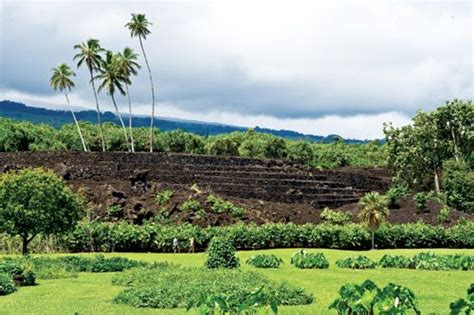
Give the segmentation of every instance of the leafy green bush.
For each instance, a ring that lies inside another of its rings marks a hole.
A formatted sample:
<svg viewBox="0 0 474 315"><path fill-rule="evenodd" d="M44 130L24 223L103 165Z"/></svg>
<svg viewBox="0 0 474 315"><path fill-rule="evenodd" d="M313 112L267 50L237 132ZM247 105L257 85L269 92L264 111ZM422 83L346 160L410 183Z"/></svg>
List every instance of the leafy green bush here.
<svg viewBox="0 0 474 315"><path fill-rule="evenodd" d="M335 211L328 208L324 208L324 210L322 211L320 216L322 221L331 224L338 225L342 225L351 222L352 218L352 213L348 212Z"/></svg>
<svg viewBox="0 0 474 315"><path fill-rule="evenodd" d="M414 268L414 264L413 259L410 258L405 256L397 255L391 255L385 254L380 260L378 264L380 266L383 268Z"/></svg>
<svg viewBox="0 0 474 315"><path fill-rule="evenodd" d="M10 273L1 273L0 271L0 296L7 295L12 293L16 291L17 289Z"/></svg>
<svg viewBox="0 0 474 315"><path fill-rule="evenodd" d="M444 206L440 211L438 215L437 216L437 220L438 224L443 224L447 222L449 217L450 212L450 208L446 206Z"/></svg>
<svg viewBox="0 0 474 315"><path fill-rule="evenodd" d="M324 254L322 253L307 253L304 249L296 252L292 255L291 262L295 267L303 269L311 269L315 268L320 269L324 269L329 267L329 263Z"/></svg>
<svg viewBox="0 0 474 315"><path fill-rule="evenodd" d="M461 160L448 160L443 163L443 170L442 183L447 195L447 201L448 205L465 212L474 214L474 171L472 167L470 169L469 164ZM471 156L474 156L471 152Z"/></svg>
<svg viewBox="0 0 474 315"><path fill-rule="evenodd" d="M245 296L243 296L243 301L239 304L234 306L231 302L235 300L234 294L226 295L218 294L211 295L203 294L195 301L190 302L187 307L187 311L195 308L200 315L227 314L270 314L268 313L277 314L278 312L278 302L275 297L270 297L263 292L263 286L259 289L251 292Z"/></svg>
<svg viewBox="0 0 474 315"><path fill-rule="evenodd" d="M121 213L122 215L123 209L118 205L113 205L109 207L107 211L107 215L110 217L116 217L120 216Z"/></svg>
<svg viewBox="0 0 474 315"><path fill-rule="evenodd" d="M230 269L240 267L239 258L235 254L235 247L229 239L222 237L214 237L210 242L208 250L208 257L206 263L207 268L228 268Z"/></svg>
<svg viewBox="0 0 474 315"><path fill-rule="evenodd" d="M20 263L20 262L9 259L0 260L0 273L9 274L13 280L16 285L23 286L30 286L35 285L36 277L35 273L31 269L26 267L25 265Z"/></svg>
<svg viewBox="0 0 474 315"><path fill-rule="evenodd" d="M208 202L211 206L211 210L215 213L229 213L234 216L239 218L243 216L245 213L245 209L241 207L235 205L228 201L226 201L214 195L210 194L207 198L207 204Z"/></svg>
<svg viewBox="0 0 474 315"><path fill-rule="evenodd" d="M170 201L174 194L172 190L170 190L166 189L158 193L155 198L155 201L157 205L161 206L165 205Z"/></svg>
<svg viewBox="0 0 474 315"><path fill-rule="evenodd" d="M399 199L407 194L409 190L407 186L403 185L395 185L397 186L393 186L386 192L385 196L387 200L388 206L391 210L392 209L396 206Z"/></svg>
<svg viewBox="0 0 474 315"><path fill-rule="evenodd" d="M467 290L467 298L465 299L459 299L455 301L450 304L450 315L456 315L467 314L467 315L471 314L474 310L474 283L471 283L470 287Z"/></svg>
<svg viewBox="0 0 474 315"><path fill-rule="evenodd" d="M391 283L381 289L371 280L366 280L360 285L346 284L339 289L339 296L328 308L333 309L340 315L352 314L359 314L363 315L374 314L407 314L409 310L417 314L421 314L417 307L417 300L414 293L408 288Z"/></svg>
<svg viewBox="0 0 474 315"><path fill-rule="evenodd" d="M362 269L371 269L376 267L376 262L373 260L365 256L360 255L358 256L352 257L348 257L344 259L336 261L336 265L341 268Z"/></svg>
<svg viewBox="0 0 474 315"><path fill-rule="evenodd" d="M428 197L425 193L421 192L414 195L413 199L415 203L416 208L423 211L426 210L426 203L428 199Z"/></svg>
<svg viewBox="0 0 474 315"><path fill-rule="evenodd" d="M345 249L350 250L360 250L370 248L371 236L365 227L359 224L347 224L340 226L324 224L306 224L302 225L277 223L259 225L253 224L236 224L223 227L212 227L204 228L194 225L187 224L175 225L166 225L149 222L139 225L123 221L115 223L105 222L82 222L69 234L60 240L59 247L73 252L106 251L118 251L125 252L136 251L171 252L173 239L177 238L180 244L188 244L190 238L194 238L196 249L206 249L211 239L216 236L225 236L229 238L237 249L292 248L296 247ZM474 248L474 221L463 221L452 227L433 226L421 223L392 225L384 224L377 230L376 235L379 248ZM187 249L181 246L182 251Z"/></svg>
<svg viewBox="0 0 474 315"><path fill-rule="evenodd" d="M253 256L248 259L247 259L246 263L255 267L260 268L278 268L282 263L283 265L283 260L275 255L273 254L268 255L266 254L261 254L259 255Z"/></svg>
<svg viewBox="0 0 474 315"><path fill-rule="evenodd" d="M385 255L382 258L379 262L379 265L384 268L405 268L414 269L437 270L474 270L474 256L460 254L448 255L439 255L432 252L421 252L412 257Z"/></svg>
<svg viewBox="0 0 474 315"><path fill-rule="evenodd" d="M138 267L146 265L146 263L129 259L124 257L113 257L107 258L103 255L96 255L95 257L73 256L66 256L58 258L58 261L65 264L69 271L82 272L120 272L127 269Z"/></svg>
<svg viewBox="0 0 474 315"><path fill-rule="evenodd" d="M308 304L313 301L313 297L302 289L285 283L280 283L270 280L259 273L246 271L225 269L189 268L176 265L161 265L151 267L132 269L116 275L111 282L115 285L120 285L129 287L114 298L114 302L131 305L136 307L167 308L185 307L191 305L200 299L204 295L208 296L215 295L226 296L226 304L233 308L244 303L256 288L263 288L261 292L263 299L275 299L275 303L283 305L293 305Z"/></svg>

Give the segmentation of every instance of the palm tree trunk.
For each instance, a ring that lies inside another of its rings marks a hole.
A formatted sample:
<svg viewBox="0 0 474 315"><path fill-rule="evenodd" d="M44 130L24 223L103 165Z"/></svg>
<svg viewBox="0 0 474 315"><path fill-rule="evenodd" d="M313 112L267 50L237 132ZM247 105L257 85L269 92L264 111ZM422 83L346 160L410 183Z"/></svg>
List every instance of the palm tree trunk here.
<svg viewBox="0 0 474 315"><path fill-rule="evenodd" d="M121 114L120 114L113 94L111 94L111 95L113 102L114 107L116 111L116 114L119 119L123 129L125 138L127 145L128 151L130 151L130 146L128 138L128 136L125 125L121 116Z"/></svg>
<svg viewBox="0 0 474 315"><path fill-rule="evenodd" d="M131 100L127 83L125 83L126 91L128 99L129 107L129 128L130 136L131 152L135 152L134 145L133 133L132 122L132 111Z"/></svg>
<svg viewBox="0 0 474 315"><path fill-rule="evenodd" d="M146 55L143 45L141 36L139 36L139 40L141 48L147 68L151 85L152 103L152 112L151 116L150 133L150 152L153 152L153 134L155 111L155 102L154 87L152 75L151 71Z"/></svg>
<svg viewBox="0 0 474 315"><path fill-rule="evenodd" d="M100 137L101 139L102 151L105 152L106 150L106 146L104 136L101 119L100 114L100 110L97 93L95 86L92 70L92 69L93 68L89 67L90 72L91 82L93 89L96 105L97 116L97 120L99 128Z"/></svg>
<svg viewBox="0 0 474 315"><path fill-rule="evenodd" d="M72 111L72 107L70 110L77 128L82 144L84 151L87 152L87 149L83 136L79 125L73 110ZM65 96L67 101L68 107L70 107L70 104L67 92L65 92Z"/></svg>
<svg viewBox="0 0 474 315"><path fill-rule="evenodd" d="M374 250L375 248L375 244L374 237L375 231L372 231L372 238L371 249Z"/></svg>
<svg viewBox="0 0 474 315"><path fill-rule="evenodd" d="M439 195L441 191L440 186L439 174L437 170L435 170L434 173L435 190L436 194L438 194Z"/></svg>

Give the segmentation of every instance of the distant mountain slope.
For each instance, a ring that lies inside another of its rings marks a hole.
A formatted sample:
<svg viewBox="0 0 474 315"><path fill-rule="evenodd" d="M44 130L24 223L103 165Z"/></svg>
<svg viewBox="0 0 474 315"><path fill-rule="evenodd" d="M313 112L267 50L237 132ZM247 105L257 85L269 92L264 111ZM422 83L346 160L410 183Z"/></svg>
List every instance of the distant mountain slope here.
<svg viewBox="0 0 474 315"><path fill-rule="evenodd" d="M22 103L5 100L0 102L0 116L16 120L22 120L29 121L36 124L41 123L48 124L57 127L73 122L70 111L46 109L28 106ZM249 128L221 124L186 120L157 118L154 123L160 130L167 131L180 129L205 136L215 135L237 131L245 131ZM278 130L255 127L256 131L291 139L303 139L318 142L331 142L340 137L336 135L323 136L308 135L293 131L287 130ZM96 123L96 112L92 110L76 111L77 119L93 123ZM141 126L148 127L150 123L149 117L133 116L133 122L134 126L139 127ZM115 115L110 112L103 112L102 117L104 122L120 123ZM363 140L345 139L345 143L363 143L368 142Z"/></svg>

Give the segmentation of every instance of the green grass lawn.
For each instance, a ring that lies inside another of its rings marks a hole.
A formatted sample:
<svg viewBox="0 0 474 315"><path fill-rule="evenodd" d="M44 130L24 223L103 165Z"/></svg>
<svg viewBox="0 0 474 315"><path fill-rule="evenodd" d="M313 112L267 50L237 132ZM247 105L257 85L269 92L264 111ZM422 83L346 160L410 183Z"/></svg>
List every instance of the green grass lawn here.
<svg viewBox="0 0 474 315"><path fill-rule="evenodd" d="M423 250L385 250L358 252L322 249L314 251L323 252L330 261L330 268L325 270L301 270L290 265L290 258L295 249L259 250L258 253L272 253L282 258L286 263L278 269L255 269L244 264L245 260L257 251L238 252L243 268L256 270L275 280L284 280L304 288L313 293L316 299L313 304L302 306L280 307L281 314L331 314L326 308L336 298L338 289L346 282L360 283L368 278L374 281L381 287L390 282L406 286L413 290L417 296L422 314L448 314L450 302L466 295L466 290L470 283L474 283L474 271L433 271L398 269L349 270L335 267L335 260L349 256L362 254L377 259L387 253L411 256ZM112 273L94 274L81 272L77 278L53 280L38 280L39 285L32 287L24 287L15 293L0 298L0 314L149 314L186 314L184 309L169 310L141 309L111 303L112 298L124 288L111 285ZM188 266L202 266L205 259L205 253L191 254L113 253L108 255L122 256L132 259L148 261L165 261L178 263ZM474 250L453 250L442 249L433 251L440 254L462 253L474 255Z"/></svg>

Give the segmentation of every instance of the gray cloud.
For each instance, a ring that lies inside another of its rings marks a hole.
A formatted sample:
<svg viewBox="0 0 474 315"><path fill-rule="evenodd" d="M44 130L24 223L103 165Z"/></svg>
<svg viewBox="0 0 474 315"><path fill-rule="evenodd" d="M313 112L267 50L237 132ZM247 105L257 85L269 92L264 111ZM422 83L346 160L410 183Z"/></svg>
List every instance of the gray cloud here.
<svg viewBox="0 0 474 315"><path fill-rule="evenodd" d="M99 38L104 47L117 51L129 45L139 52L138 40L130 38L123 26L128 20L130 12L145 12L153 24L152 32L145 44L157 85L159 102L182 112L203 114L219 112L240 115L313 119L328 115L350 116L358 114L376 114L395 112L411 115L419 108L432 109L450 98L473 98L472 58L472 3L468 1L401 1L372 2L350 1L304 2L252 1L188 2L56 1L52 2L3 0L1 12L1 89L45 97L53 95L48 84L50 68L64 61L72 63L73 45L90 37ZM140 104L148 104L150 96L146 72L142 71L134 81L131 92L135 101ZM79 69L75 94L80 104L91 107L93 98L84 69ZM101 101L110 106L108 98L103 94Z"/></svg>

